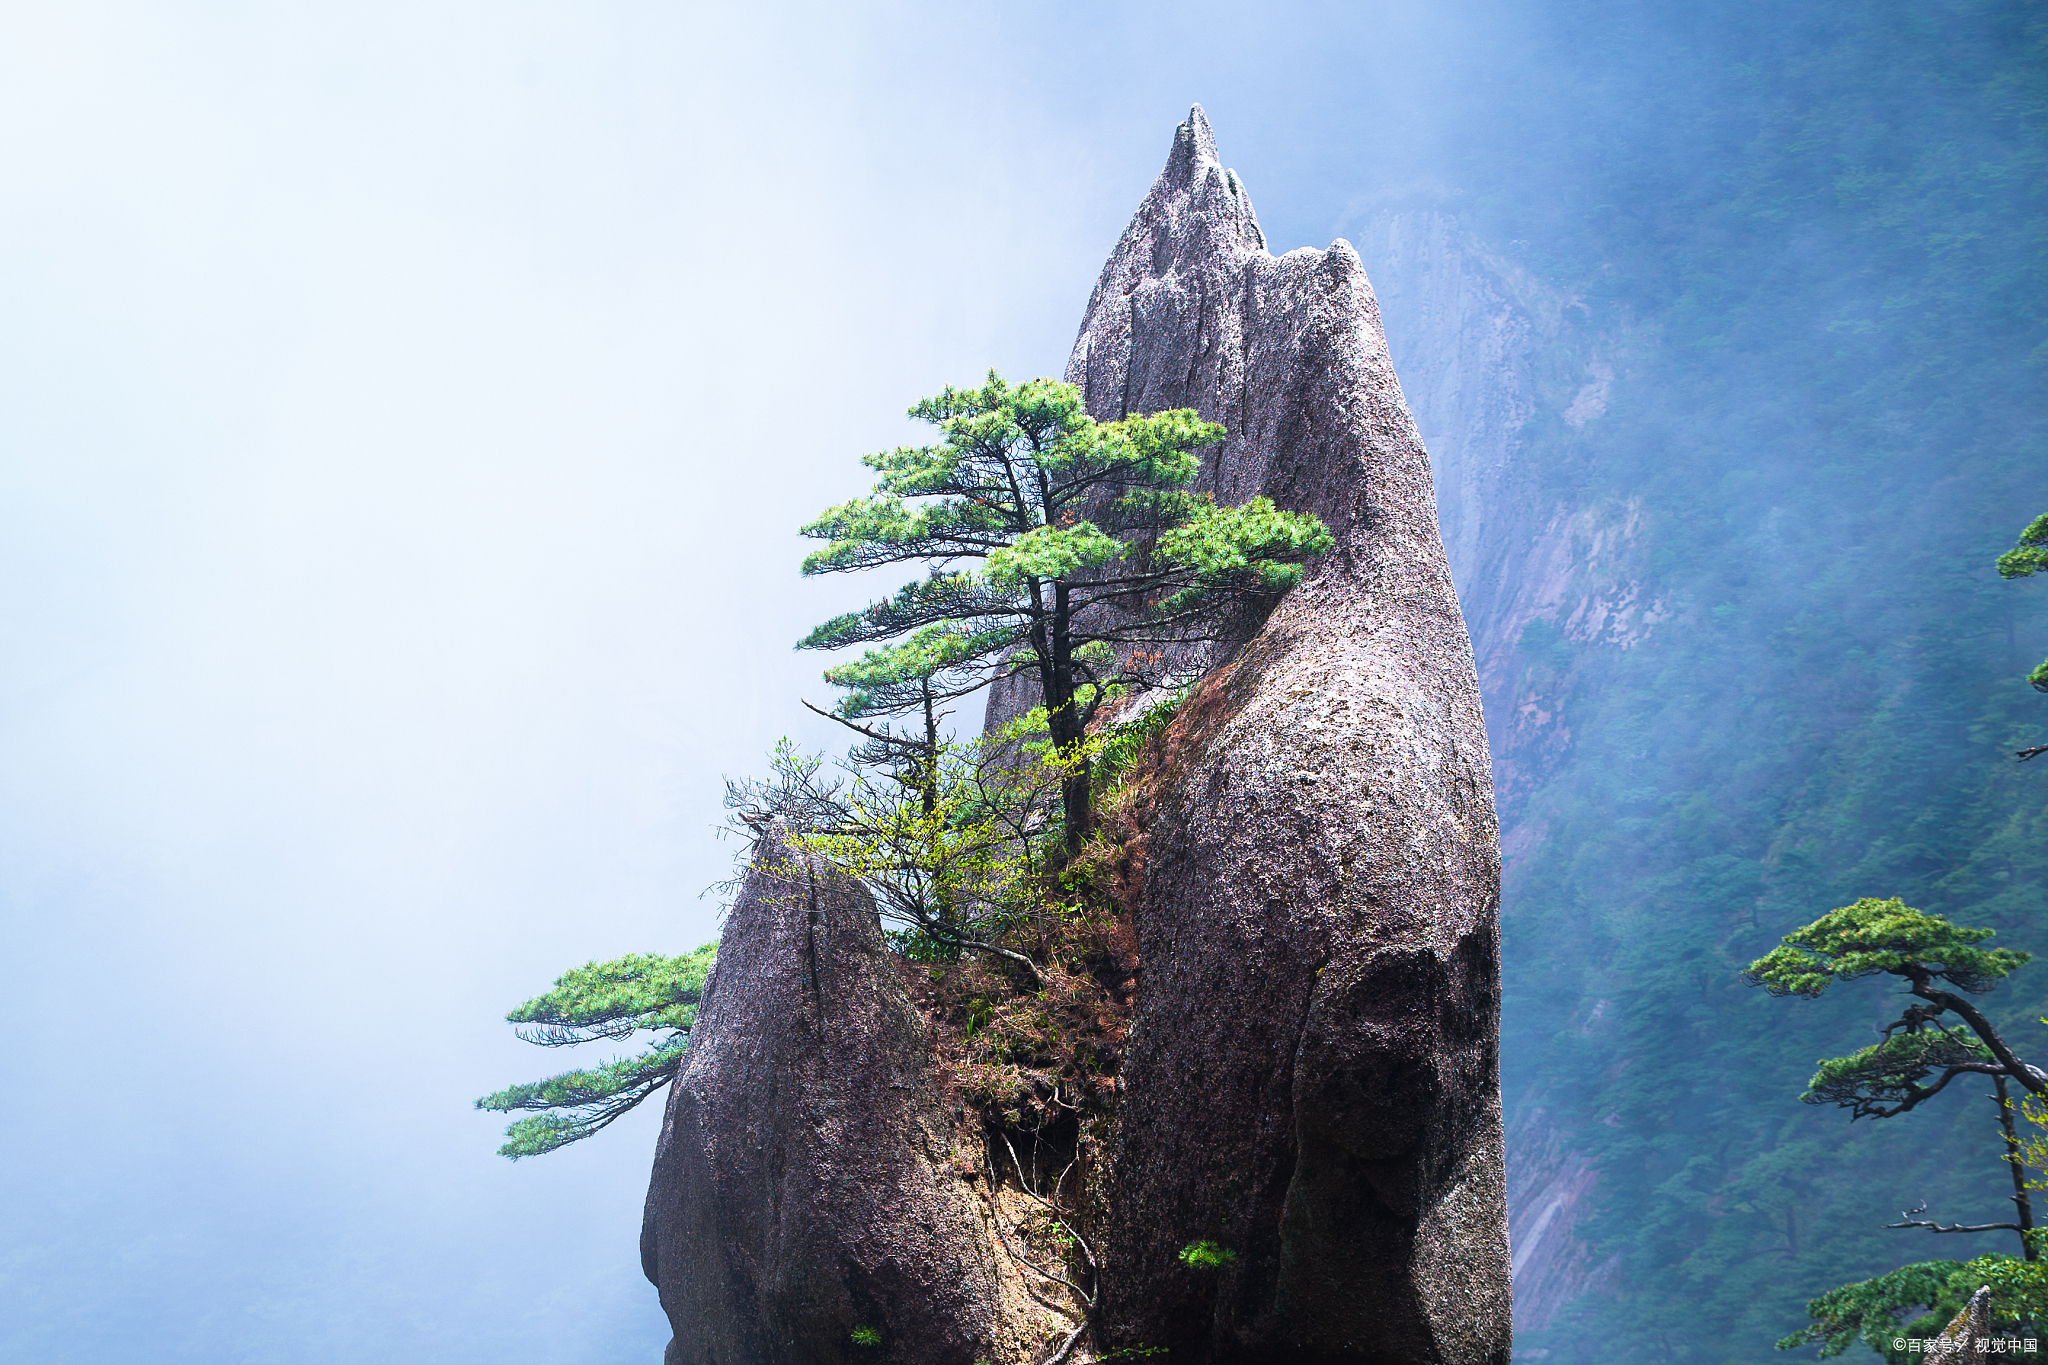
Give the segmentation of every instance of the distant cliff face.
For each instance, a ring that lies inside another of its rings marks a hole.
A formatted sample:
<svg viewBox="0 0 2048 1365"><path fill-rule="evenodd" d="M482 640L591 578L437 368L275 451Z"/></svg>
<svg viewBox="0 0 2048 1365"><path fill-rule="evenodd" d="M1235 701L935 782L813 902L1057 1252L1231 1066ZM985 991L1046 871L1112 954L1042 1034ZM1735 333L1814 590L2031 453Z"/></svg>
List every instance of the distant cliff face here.
<svg viewBox="0 0 2048 1365"><path fill-rule="evenodd" d="M1582 430L1605 415L1610 389L1633 341L1629 335L1582 325L1583 308L1479 244L1450 214L1427 210L1388 215L1361 233L1360 247L1374 274L1393 356L1431 461L1443 537L1477 664L1511 854L1517 802L1569 746L1571 719L1560 706L1540 649L1524 638L1532 621L1570 641L1631 647L1667 617L1668 605L1643 591L1642 508L1614 501L1592 503L1534 467L1530 452L1559 429Z"/></svg>
<svg viewBox="0 0 2048 1365"><path fill-rule="evenodd" d="M1205 472L1205 485L1226 501L1262 494L1325 519L1338 543L1235 656L1208 678L1168 735L1176 759L1158 801L1136 920L1142 969L1109 1182L1104 1330L1111 1346L1168 1346L1175 1360L1505 1360L1510 1336L1498 1057L1497 854L1487 751L1469 645L1436 525L1429 465L1390 363L1371 286L1349 245L1269 256L1243 185L1221 165L1199 108L1179 131L1171 160L1102 273L1068 371L1097 417L1190 406L1230 432ZM1190 1276L1176 1254L1196 1239L1215 1239L1238 1257L1212 1279Z"/></svg>

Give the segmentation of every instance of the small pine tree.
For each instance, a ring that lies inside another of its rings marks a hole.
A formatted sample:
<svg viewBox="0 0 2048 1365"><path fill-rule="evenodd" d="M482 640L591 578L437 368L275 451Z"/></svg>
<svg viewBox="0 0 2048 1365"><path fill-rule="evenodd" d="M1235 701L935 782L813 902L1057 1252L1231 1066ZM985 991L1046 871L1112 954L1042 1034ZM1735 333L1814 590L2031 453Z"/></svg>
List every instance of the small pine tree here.
<svg viewBox="0 0 2048 1365"><path fill-rule="evenodd" d="M509 1125L499 1154L514 1160L550 1152L595 1134L668 1084L679 1070L717 947L711 943L681 957L635 954L606 962L586 964L561 976L550 991L520 1005L506 1015L524 1041L547 1047L572 1046L600 1040L624 1040L645 1029L657 1035L651 1046L638 1055L512 1087L475 1100L475 1108L497 1112L538 1111Z"/></svg>
<svg viewBox="0 0 2048 1365"><path fill-rule="evenodd" d="M1905 1331L1939 1330L1981 1284L1994 1284L1993 1304L2002 1324L2037 1323L2048 1313L2048 1269L2039 1264L2026 1165L2032 1154L2017 1132L2009 1082L2019 1084L2029 1102L2048 1094L2048 1075L2022 1060L1966 994L1983 994L2031 959L2026 952L1981 946L1995 931L1959 926L1891 899L1864 898L1785 935L1782 946L1747 966L1744 979L1775 994L1817 998L1839 983L1876 976L1898 977L1914 998L1876 1043L1847 1056L1823 1060L1800 1099L1811 1104L1833 1103L1850 1110L1852 1118L1891 1118L1923 1105L1962 1075L1992 1078L2016 1213L2015 1222L1945 1226L1911 1211L1889 1226L1943 1233L2014 1232L2021 1241L2022 1256L1982 1256L1970 1262L1923 1262L1831 1291L1807 1304L1811 1323L1778 1343L1781 1350L1818 1342L1823 1357L1840 1354L1860 1337L1888 1358L1898 1355L1889 1344L1902 1319L1924 1307L1931 1315ZM1962 1026L1944 1025L1947 1014L1962 1020Z"/></svg>
<svg viewBox="0 0 2048 1365"><path fill-rule="evenodd" d="M905 686L942 658L944 670L971 686L1020 669L1037 675L1053 745L1069 769L1061 793L1067 847L1077 850L1089 823L1090 795L1084 740L1095 706L1122 671L1112 646L1208 639L1231 604L1274 600L1301 579L1303 562L1331 548L1333 537L1315 516L1280 511L1265 497L1231 508L1188 490L1200 469L1199 451L1227 434L1189 409L1140 415L1105 424L1089 418L1077 387L1045 379L1012 386L992 371L981 389L948 389L909 410L945 433L940 445L904 448L863 458L881 476L872 494L829 509L801 532L828 543L803 561L805 575L859 571L907 562L927 564L930 573L889 598L819 625L798 647L824 649L883 643L862 660L858 693L880 699L890 686ZM878 705L911 709L909 693Z"/></svg>

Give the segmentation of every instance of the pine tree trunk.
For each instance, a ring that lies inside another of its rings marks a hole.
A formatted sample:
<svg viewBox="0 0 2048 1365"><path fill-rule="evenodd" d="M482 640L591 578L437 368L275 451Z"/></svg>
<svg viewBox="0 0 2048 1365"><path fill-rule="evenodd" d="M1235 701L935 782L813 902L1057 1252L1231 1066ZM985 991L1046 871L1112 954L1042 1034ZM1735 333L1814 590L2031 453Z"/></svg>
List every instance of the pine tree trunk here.
<svg viewBox="0 0 2048 1365"><path fill-rule="evenodd" d="M2020 1159L2021 1147L2017 1137L2005 1076L1995 1076L1996 1093L2015 1193L2013 1197L2016 1206L2024 1257L2028 1262L2038 1259L2037 1250L2029 1234L2034 1227L2030 1194L2026 1180L2026 1170Z"/></svg>

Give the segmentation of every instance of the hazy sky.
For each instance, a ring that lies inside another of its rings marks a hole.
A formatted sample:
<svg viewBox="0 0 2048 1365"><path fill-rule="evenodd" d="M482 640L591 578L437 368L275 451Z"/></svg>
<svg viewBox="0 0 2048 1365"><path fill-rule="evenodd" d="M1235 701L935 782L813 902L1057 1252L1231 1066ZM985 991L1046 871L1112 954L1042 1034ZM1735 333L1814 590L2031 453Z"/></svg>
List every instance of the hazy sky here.
<svg viewBox="0 0 2048 1365"><path fill-rule="evenodd" d="M1433 175L1443 126L1490 96L1444 6L1097 5L105 4L0 4L0 961L6 969L0 1359L43 1362L655 1362L667 1329L637 1267L637 1226L656 1117L652 1107L579 1148L515 1166L492 1155L503 1119L468 1110L471 1097L565 1062L515 1042L499 1016L571 964L632 950L682 951L716 935L720 776L752 770L779 734L825 739L797 705L823 661L788 648L812 624L865 598L860 584L799 581L797 524L862 485L857 454L910 437L901 409L946 381L1059 372L1098 267L1199 99L1278 248L1324 244L1379 188Z"/></svg>

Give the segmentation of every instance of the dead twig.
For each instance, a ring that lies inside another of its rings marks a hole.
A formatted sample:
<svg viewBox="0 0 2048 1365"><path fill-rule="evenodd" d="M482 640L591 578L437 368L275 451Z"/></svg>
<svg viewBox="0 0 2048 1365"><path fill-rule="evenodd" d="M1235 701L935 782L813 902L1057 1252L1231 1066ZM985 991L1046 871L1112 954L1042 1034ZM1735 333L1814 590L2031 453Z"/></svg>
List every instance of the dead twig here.
<svg viewBox="0 0 2048 1365"><path fill-rule="evenodd" d="M1927 1212L1927 1205L1923 1204L1915 1208L1901 1213L1901 1222L1884 1225L1888 1228L1924 1228L1933 1233L1970 1233L2005 1230L2020 1231L2022 1226L2016 1222L1992 1223L1980 1225L1941 1225L1935 1221L1920 1219L1915 1216Z"/></svg>
<svg viewBox="0 0 2048 1365"><path fill-rule="evenodd" d="M1093 1299L1070 1280L1039 1265L1012 1246L1002 1228L1000 1210L995 1197L997 1179L992 1160L987 1167L989 1173L991 1217L999 1242L1012 1259L1043 1278L1066 1286L1079 1296L1092 1308ZM1054 1304L1037 1295L1035 1289L1032 1294L1048 1306L1071 1313L1071 1306Z"/></svg>
<svg viewBox="0 0 2048 1365"><path fill-rule="evenodd" d="M1070 1289L1083 1303L1080 1320L1064 1341L1042 1365L1063 1365L1082 1336L1090 1329L1098 1302L1100 1270L1092 1248L1067 1219L1066 1212L1055 1202L1066 1177L1079 1161L1078 1153L1056 1180L1052 1200L1040 1195L1035 1188L1035 1172L1028 1175L1006 1131L999 1134L1018 1174L1020 1191L1047 1212L1085 1256L1096 1287L1094 1292L1084 1290L1070 1279L1043 1269L1013 1248L1002 1231L1000 1213L995 1201L996 1175L992 1157L988 1160L991 1214L1001 1246L1017 1262Z"/></svg>

